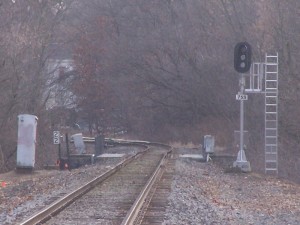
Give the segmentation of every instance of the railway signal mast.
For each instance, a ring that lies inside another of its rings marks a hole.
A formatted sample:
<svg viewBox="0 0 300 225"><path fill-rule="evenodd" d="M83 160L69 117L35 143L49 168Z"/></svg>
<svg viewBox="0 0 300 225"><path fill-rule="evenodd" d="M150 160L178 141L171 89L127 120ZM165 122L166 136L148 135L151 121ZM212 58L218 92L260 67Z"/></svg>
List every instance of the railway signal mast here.
<svg viewBox="0 0 300 225"><path fill-rule="evenodd" d="M236 71L240 73L240 78L239 82L240 86L240 90L236 96L236 100L240 100L240 141L237 159L233 164L234 167L239 167L242 171L247 172L251 171L250 163L247 161L244 149L244 101L249 99L247 93L260 93L264 94L265 100L265 147L264 145L265 153L265 173L278 174L278 52L274 55L265 54L265 62L259 63L251 63L251 46L246 42L240 42L235 46L234 53L234 67ZM249 88L245 89L246 79L248 77L247 83L249 83ZM250 69L250 74L245 74L249 71Z"/></svg>
<svg viewBox="0 0 300 225"><path fill-rule="evenodd" d="M239 79L240 90L236 96L236 100L240 100L240 139L239 150L237 158L233 165L235 167L239 167L242 171L246 172L250 172L251 170L250 162L247 161L244 148L244 101L248 99L248 97L245 93L245 74L243 73L247 73L250 69L251 65L251 55L252 57L251 46L246 42L240 42L235 46L234 53L234 67L236 71L240 73L240 81Z"/></svg>

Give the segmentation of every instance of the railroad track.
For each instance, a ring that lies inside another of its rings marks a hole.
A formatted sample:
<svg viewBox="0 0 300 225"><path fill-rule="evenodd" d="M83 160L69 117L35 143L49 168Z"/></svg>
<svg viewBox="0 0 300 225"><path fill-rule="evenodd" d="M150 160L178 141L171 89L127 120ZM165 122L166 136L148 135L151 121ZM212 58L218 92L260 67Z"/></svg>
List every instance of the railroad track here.
<svg viewBox="0 0 300 225"><path fill-rule="evenodd" d="M153 144L155 145L119 164L111 170L98 177L75 191L65 196L48 207L25 221L20 225L39 224L122 224L145 224L156 224L160 224L163 220L163 209L165 208L170 190L172 178L172 167L174 160L170 159L171 151L164 146L158 148L159 144Z"/></svg>
<svg viewBox="0 0 300 225"><path fill-rule="evenodd" d="M135 217L133 222L126 224L129 224L158 225L163 223L165 218L165 211L168 204L168 198L171 191L171 186L175 169L175 165L176 159L172 158L167 158L165 164L158 174L156 181L150 191L148 195L146 196L141 208L138 212L137 216ZM172 155L169 156L172 157Z"/></svg>

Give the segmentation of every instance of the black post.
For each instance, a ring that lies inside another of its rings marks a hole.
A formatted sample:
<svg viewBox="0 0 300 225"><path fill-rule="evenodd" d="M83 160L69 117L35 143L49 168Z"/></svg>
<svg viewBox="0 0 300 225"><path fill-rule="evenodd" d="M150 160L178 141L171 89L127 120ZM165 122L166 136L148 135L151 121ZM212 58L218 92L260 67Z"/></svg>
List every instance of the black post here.
<svg viewBox="0 0 300 225"><path fill-rule="evenodd" d="M99 135L95 137L95 155L97 156L103 153L104 147L104 135Z"/></svg>
<svg viewBox="0 0 300 225"><path fill-rule="evenodd" d="M60 161L61 159L61 144L59 142L58 147L58 155Z"/></svg>
<svg viewBox="0 0 300 225"><path fill-rule="evenodd" d="M69 170L70 168L70 157L69 146L68 135L66 132L65 137L66 137L66 141L67 155L67 160L68 162L67 161L68 167Z"/></svg>

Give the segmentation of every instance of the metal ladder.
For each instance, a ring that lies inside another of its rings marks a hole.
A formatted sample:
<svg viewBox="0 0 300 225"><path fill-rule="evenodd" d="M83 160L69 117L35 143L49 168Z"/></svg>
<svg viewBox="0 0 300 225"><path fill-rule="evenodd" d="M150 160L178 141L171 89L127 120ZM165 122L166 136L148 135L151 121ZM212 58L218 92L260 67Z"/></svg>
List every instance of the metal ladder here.
<svg viewBox="0 0 300 225"><path fill-rule="evenodd" d="M267 55L266 53L265 60L265 173L270 173L274 174L274 173L278 174L278 53L275 55Z"/></svg>

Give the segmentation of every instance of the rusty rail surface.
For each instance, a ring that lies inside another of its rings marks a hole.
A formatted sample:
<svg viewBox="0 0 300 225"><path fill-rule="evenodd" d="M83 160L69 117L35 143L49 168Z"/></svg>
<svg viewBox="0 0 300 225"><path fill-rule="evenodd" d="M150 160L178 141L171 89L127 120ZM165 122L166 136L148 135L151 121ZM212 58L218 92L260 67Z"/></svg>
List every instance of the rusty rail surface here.
<svg viewBox="0 0 300 225"><path fill-rule="evenodd" d="M118 164L110 170L102 174L79 188L56 201L41 211L22 222L20 225L26 225L41 224L45 223L52 218L55 218L56 215L65 210L69 206L76 201L80 199L96 187L103 184L101 183L106 180L119 171L127 165L131 163L134 159L138 158L143 155L150 150L150 146L156 147L160 147L164 149L169 149L163 156L155 167L154 172L150 175L148 180L145 185L141 192L139 192L135 195L134 200L130 203L132 207L126 209L127 214L122 215L122 224L133 224L133 222L139 214L144 201L147 197L159 174L161 174L167 157L169 156L173 149L168 145L163 144L159 143L154 143L142 141L130 141L118 139L114 139L113 142L122 145L138 145L143 147L147 146L146 150L141 151Z"/></svg>
<svg viewBox="0 0 300 225"><path fill-rule="evenodd" d="M171 151L168 151L162 158L155 171L150 178L146 184L138 197L130 209L126 216L122 222L122 225L132 225L136 219L138 215L140 210L144 203L151 189L159 176L159 175L163 169L163 167L165 163L166 157L170 155Z"/></svg>
<svg viewBox="0 0 300 225"><path fill-rule="evenodd" d="M149 150L149 147L145 150L137 153L121 162L110 170L106 172L95 178L81 187L65 196L53 203L49 206L38 213L27 219L19 225L30 225L43 223L53 216L61 211L66 207L89 191L102 182L132 161L134 159L145 153L145 152Z"/></svg>

